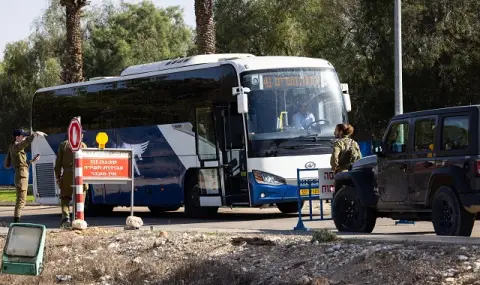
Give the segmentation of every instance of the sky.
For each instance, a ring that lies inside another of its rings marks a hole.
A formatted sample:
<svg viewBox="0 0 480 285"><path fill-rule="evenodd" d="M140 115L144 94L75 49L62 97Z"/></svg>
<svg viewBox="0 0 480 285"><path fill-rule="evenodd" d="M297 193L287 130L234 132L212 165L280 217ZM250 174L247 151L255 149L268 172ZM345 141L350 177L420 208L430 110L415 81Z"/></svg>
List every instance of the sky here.
<svg viewBox="0 0 480 285"><path fill-rule="evenodd" d="M42 15L43 11L48 7L48 0L0 0L0 60L2 60L5 47L7 43L25 39L31 33L33 26L33 21ZM157 7L180 6L184 9L184 17L186 24L193 27L195 26L194 5L194 0L151 0ZM142 0L110 0L111 3L117 4L121 2L138 3ZM90 0L92 5L100 5L104 0Z"/></svg>

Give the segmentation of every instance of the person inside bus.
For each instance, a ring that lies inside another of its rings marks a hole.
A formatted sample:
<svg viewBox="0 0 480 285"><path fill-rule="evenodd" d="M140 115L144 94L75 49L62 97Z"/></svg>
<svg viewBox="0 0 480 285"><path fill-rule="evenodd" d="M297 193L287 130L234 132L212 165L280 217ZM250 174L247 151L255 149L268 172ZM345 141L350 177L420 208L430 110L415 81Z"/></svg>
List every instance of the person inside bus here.
<svg viewBox="0 0 480 285"><path fill-rule="evenodd" d="M315 118L313 114L307 110L308 106L306 103L300 103L299 105L298 112L293 116L295 127L299 129L306 129L311 123L315 122Z"/></svg>

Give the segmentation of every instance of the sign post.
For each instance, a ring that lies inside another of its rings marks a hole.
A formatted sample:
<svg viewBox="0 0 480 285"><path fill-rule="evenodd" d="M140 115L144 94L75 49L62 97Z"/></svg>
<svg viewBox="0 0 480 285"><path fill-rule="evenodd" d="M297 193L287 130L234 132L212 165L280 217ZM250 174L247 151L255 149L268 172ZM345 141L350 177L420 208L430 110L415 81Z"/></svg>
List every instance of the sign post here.
<svg viewBox="0 0 480 285"><path fill-rule="evenodd" d="M76 164L77 164L77 158L78 152L81 148L82 142L82 134L81 117L74 117L70 122L67 132L68 137L68 141L74 155L74 160L72 172L74 173L73 178L72 185L75 190L73 194L73 201L72 206L74 214L74 220L80 219L77 214L79 210L78 203L82 204L81 210L83 214L83 203L84 199L83 194L83 183L79 185L82 186L81 190L80 194L77 187L79 182L81 182L81 174L80 176L75 172L78 168ZM83 215L81 220L84 220ZM79 181L77 181L79 178L80 177Z"/></svg>
<svg viewBox="0 0 480 285"><path fill-rule="evenodd" d="M83 220L83 183L118 184L126 184L130 181L132 186L131 191L131 216L133 216L134 194L134 162L132 149L126 149L104 148L108 140L108 134L101 132L95 137L100 148L85 148L80 150L75 153L75 164L77 168L75 171L77 193L82 193L77 204L78 210L77 214L77 219Z"/></svg>

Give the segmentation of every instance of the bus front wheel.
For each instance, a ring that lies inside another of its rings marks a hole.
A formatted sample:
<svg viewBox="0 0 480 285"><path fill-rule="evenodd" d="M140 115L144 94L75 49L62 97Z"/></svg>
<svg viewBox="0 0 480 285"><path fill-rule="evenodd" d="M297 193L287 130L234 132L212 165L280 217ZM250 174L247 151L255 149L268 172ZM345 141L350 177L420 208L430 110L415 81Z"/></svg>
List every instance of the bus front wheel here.
<svg viewBox="0 0 480 285"><path fill-rule="evenodd" d="M284 214L298 213L298 202L285 202L283 203L278 203L276 204L278 209ZM301 207L302 209L304 205L304 201L302 201L301 203Z"/></svg>
<svg viewBox="0 0 480 285"><path fill-rule="evenodd" d="M197 177L197 171L189 173L191 174L187 177L184 185L185 189L184 195L185 199L185 216L192 218L207 218L216 215L219 207L201 207L200 202L200 190Z"/></svg>

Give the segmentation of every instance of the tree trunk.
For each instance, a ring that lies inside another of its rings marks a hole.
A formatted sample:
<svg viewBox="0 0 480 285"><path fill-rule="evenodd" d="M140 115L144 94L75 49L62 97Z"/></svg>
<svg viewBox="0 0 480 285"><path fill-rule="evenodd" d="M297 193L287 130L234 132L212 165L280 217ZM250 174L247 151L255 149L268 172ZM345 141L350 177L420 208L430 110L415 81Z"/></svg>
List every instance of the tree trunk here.
<svg viewBox="0 0 480 285"><path fill-rule="evenodd" d="M195 0L196 29L196 43L199 54L211 54L215 53L216 38L215 37L215 27L213 15L213 0Z"/></svg>
<svg viewBox="0 0 480 285"><path fill-rule="evenodd" d="M66 49L66 54L64 57L62 78L65 83L83 82L83 66L82 47L81 28L80 24L82 9L87 4L87 0L61 0L61 5L65 7L66 11L66 30L67 34Z"/></svg>

